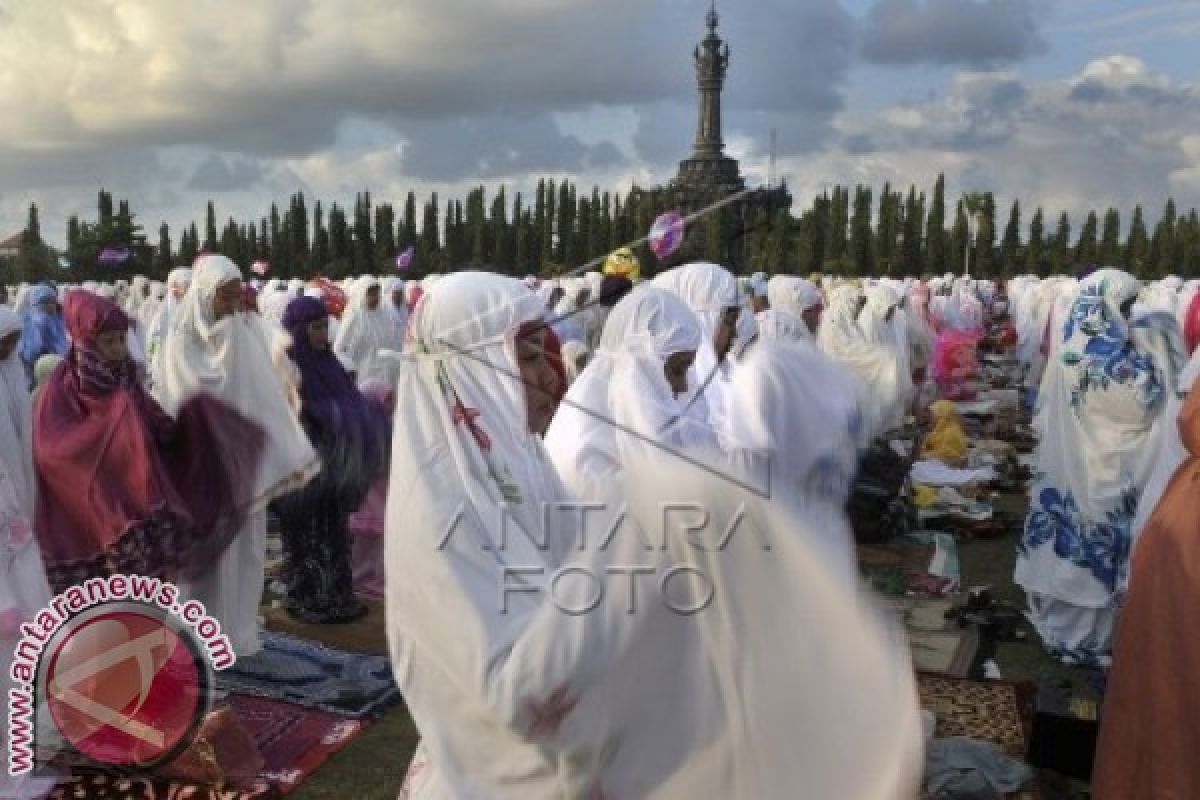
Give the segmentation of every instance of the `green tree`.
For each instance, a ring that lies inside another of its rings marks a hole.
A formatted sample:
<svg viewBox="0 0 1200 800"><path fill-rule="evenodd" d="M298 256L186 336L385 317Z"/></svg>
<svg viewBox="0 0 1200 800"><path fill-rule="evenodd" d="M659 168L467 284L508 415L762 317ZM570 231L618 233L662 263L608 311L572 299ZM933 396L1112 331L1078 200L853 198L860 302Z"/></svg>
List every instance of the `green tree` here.
<svg viewBox="0 0 1200 800"><path fill-rule="evenodd" d="M394 259L397 253L395 237L395 215L394 210L390 203L385 203L376 207L374 225L375 237L376 267L378 272L386 272L394 267Z"/></svg>
<svg viewBox="0 0 1200 800"><path fill-rule="evenodd" d="M1105 265L1118 265L1121 261L1120 224L1120 214L1116 208L1109 208L1106 212L1104 219L1098 261Z"/></svg>
<svg viewBox="0 0 1200 800"><path fill-rule="evenodd" d="M1147 272L1149 249L1149 239L1143 216L1142 206L1138 205L1134 210L1124 252L1124 262L1137 276L1146 277Z"/></svg>
<svg viewBox="0 0 1200 800"><path fill-rule="evenodd" d="M955 221L951 231L947 256L947 271L956 274L963 272L966 266L967 250L970 244L970 225L965 201L960 199L957 203Z"/></svg>
<svg viewBox="0 0 1200 800"><path fill-rule="evenodd" d="M947 268L947 246L945 226L945 181L944 174L939 174L934 188L932 204L927 220L926 229L926 250L925 269L937 275L943 274ZM920 272L920 265L904 265L905 269L914 274Z"/></svg>
<svg viewBox="0 0 1200 800"><path fill-rule="evenodd" d="M336 202L330 206L328 226L329 250L329 259L323 266L323 272L330 275L340 276L346 274L349 266L351 255L351 237L350 230L345 213Z"/></svg>
<svg viewBox="0 0 1200 800"><path fill-rule="evenodd" d="M312 252L310 260L310 270L317 272L322 271L330 259L330 240L325 226L323 206L318 199L314 205L312 227ZM259 238L265 238L265 225L262 231L263 235Z"/></svg>
<svg viewBox="0 0 1200 800"><path fill-rule="evenodd" d="M437 193L433 192L431 199L424 206L420 236L417 250L418 272L425 274L437 271L441 263L441 244L439 240L438 220L439 206Z"/></svg>
<svg viewBox="0 0 1200 800"><path fill-rule="evenodd" d="M1060 215L1057 227L1050 250L1050 268L1053 274L1061 274L1071 269L1071 226L1068 213L1064 211Z"/></svg>
<svg viewBox="0 0 1200 800"><path fill-rule="evenodd" d="M1009 276L1019 271L1020 257L1020 210L1019 201L1014 200L1010 210L1009 218L1001 246L1001 258L997 275L1002 276Z"/></svg>
<svg viewBox="0 0 1200 800"><path fill-rule="evenodd" d="M404 249L417 244L418 236L417 217L415 192L409 191L406 198L404 212L404 229L402 234L398 235L398 248Z"/></svg>
<svg viewBox="0 0 1200 800"><path fill-rule="evenodd" d="M1075 262L1082 265L1096 265L1099 256L1098 241L1098 219L1095 211L1091 211L1086 218L1075 249Z"/></svg>
<svg viewBox="0 0 1200 800"><path fill-rule="evenodd" d="M1045 255L1045 247L1044 214L1043 209L1038 207L1031 222L1025 262L1027 271L1044 276L1046 273L1044 261Z"/></svg>
<svg viewBox="0 0 1200 800"><path fill-rule="evenodd" d="M488 259L499 271L513 274L513 256L510 245L509 228L507 217L507 198L505 188L501 185L492 203L490 221L492 251Z"/></svg>
<svg viewBox="0 0 1200 800"><path fill-rule="evenodd" d="M890 183L886 183L880 196L876 232L875 255L881 271L888 273L899 270L896 263L897 249L897 241L899 237L900 212L897 195L891 191Z"/></svg>
<svg viewBox="0 0 1200 800"><path fill-rule="evenodd" d="M919 271L924 262L923 241L925 226L925 197L923 193L918 195L915 186L910 186L910 190L906 199L902 226L903 236L901 251L902 262L906 271Z"/></svg>
<svg viewBox="0 0 1200 800"><path fill-rule="evenodd" d="M871 208L872 204L871 189L859 185L855 190L851 226L851 241L850 250L852 270L851 274L864 276L873 274L875 265L871 226Z"/></svg>
<svg viewBox="0 0 1200 800"><path fill-rule="evenodd" d="M205 252L216 252L218 248L218 236L215 212L213 202L208 200L206 214L206 230L203 248Z"/></svg>
<svg viewBox="0 0 1200 800"><path fill-rule="evenodd" d="M172 254L172 246L168 224L164 221L160 226L159 233L159 240L155 255L155 270L157 275L164 277L171 269L173 265Z"/></svg>

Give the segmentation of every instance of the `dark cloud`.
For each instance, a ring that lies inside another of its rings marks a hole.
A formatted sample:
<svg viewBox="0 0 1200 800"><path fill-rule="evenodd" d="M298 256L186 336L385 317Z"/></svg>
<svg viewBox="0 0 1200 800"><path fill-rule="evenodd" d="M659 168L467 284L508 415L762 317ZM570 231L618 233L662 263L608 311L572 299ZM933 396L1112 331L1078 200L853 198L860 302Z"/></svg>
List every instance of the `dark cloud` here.
<svg viewBox="0 0 1200 800"><path fill-rule="evenodd" d="M1031 0L878 0L863 20L861 53L869 62L887 65L902 65L926 63L981 66L1015 62L1044 51L1045 47Z"/></svg>
<svg viewBox="0 0 1200 800"><path fill-rule="evenodd" d="M188 183L188 188L198 191L209 192L228 192L248 189L259 182L264 174L263 168L255 162L242 158L227 159L219 154L213 153L198 166Z"/></svg>
<svg viewBox="0 0 1200 800"><path fill-rule="evenodd" d="M465 116L450 120L409 122L398 125L400 135L405 142L402 166L404 173L419 180L451 182L469 180L490 181L531 171L576 173L583 169L590 149L574 137L561 134L549 113L530 116Z"/></svg>

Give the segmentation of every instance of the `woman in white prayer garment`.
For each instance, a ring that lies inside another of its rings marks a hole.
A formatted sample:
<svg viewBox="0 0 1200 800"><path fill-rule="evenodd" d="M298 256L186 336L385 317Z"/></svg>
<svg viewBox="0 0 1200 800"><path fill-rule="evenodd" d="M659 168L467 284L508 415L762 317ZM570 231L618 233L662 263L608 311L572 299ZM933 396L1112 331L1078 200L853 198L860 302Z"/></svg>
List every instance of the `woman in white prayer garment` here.
<svg viewBox="0 0 1200 800"><path fill-rule="evenodd" d="M547 507L570 501L536 435L556 381L539 344L521 332L540 329L544 304L518 280L479 273L459 273L432 286L413 316L414 349L400 378L385 539L387 626L393 670L422 738L401 794L410 800L638 797L653 800L791 797L799 786L814 799L907 800L915 795L921 775L921 737L911 664L905 649L853 591L827 573L798 527L809 523L670 456L653 456L633 466L624 483L630 511L607 547L580 547L575 512L547 513ZM587 613L568 613L593 599L595 586L567 578L625 567L663 575L669 569L687 573L660 592L646 587L631 608L625 589L608 591ZM697 528L691 514L665 521L661 503L707 510L712 526ZM746 527L718 552L709 539L722 536L738 519Z"/></svg>
<svg viewBox="0 0 1200 800"><path fill-rule="evenodd" d="M212 572L179 588L190 598L200 600L221 625L238 658L253 655L261 649L258 620L265 574L266 506L273 499L307 483L320 470L320 462L289 403L289 393L274 366L265 335L265 324L255 316L236 311L218 316L217 309L226 299L238 298L233 308L240 309L242 272L227 257L209 254L196 260L194 282L185 299L163 351L164 370L155 390L164 410L173 415L195 394L205 391L257 423L266 433L265 449L253 494L256 500L253 511Z"/></svg>
<svg viewBox="0 0 1200 800"><path fill-rule="evenodd" d="M545 447L568 490L581 499L603 499L615 486L626 460L640 458L646 448L663 448L670 452L680 452L688 445L678 423L684 408L679 399L688 391L688 374L704 336L697 317L675 294L648 285L634 291L615 306L606 324L597 353L579 379L570 387L545 437Z"/></svg>
<svg viewBox="0 0 1200 800"><path fill-rule="evenodd" d="M1066 312L1042 383L1037 477L1013 578L1027 592L1032 620L1048 652L1067 663L1106 666L1110 660L1114 623L1128 573L1132 523L1152 466L1168 386L1174 386L1178 374L1169 338L1177 335L1172 318L1164 329L1151 317L1131 323L1128 318L1140 283L1127 273L1105 268L1085 278Z"/></svg>
<svg viewBox="0 0 1200 800"><path fill-rule="evenodd" d="M398 333L393 320L385 308L381 281L373 277L364 277L355 282L350 292L349 304L343 315L334 344L334 352L353 375L358 384L384 379L389 375L379 356L381 350L400 352L403 348L402 334Z"/></svg>
<svg viewBox="0 0 1200 800"><path fill-rule="evenodd" d="M808 280L790 275L775 275L767 282L767 296L770 308L756 314L761 337L775 339L782 338L815 340L823 307L823 298L819 289Z"/></svg>
<svg viewBox="0 0 1200 800"><path fill-rule="evenodd" d="M152 381L156 383L161 380L164 373L162 355L165 349L165 342L173 327L175 318L192 281L192 270L188 268L176 268L169 273L167 283L167 296L160 306L146 333L146 352Z"/></svg>
<svg viewBox="0 0 1200 800"><path fill-rule="evenodd" d="M720 433L720 444L753 490L814 522L807 532L817 534L811 544L826 556L828 569L852 587L859 582L853 535L844 511L856 470L863 422L859 406L860 388L857 378L806 341L765 340L754 347L740 363L732 381L731 394L739 413L726 419Z"/></svg>
<svg viewBox="0 0 1200 800"><path fill-rule="evenodd" d="M653 279L652 285L674 292L697 317L702 328L703 338L688 378L689 393L685 405L685 416L693 422L688 437L703 435L704 429L711 429L729 410L726 401L728 383L733 367L728 358L739 338L738 324L742 319L742 300L736 279L728 270L713 263L699 262L682 266L660 274ZM743 343L747 331L743 328Z"/></svg>
<svg viewBox="0 0 1200 800"><path fill-rule="evenodd" d="M818 345L826 354L852 371L860 381L864 444L884 433L903 426L912 398L912 382L907 370L907 359L898 359L893 346L869 340L857 321L866 301L857 289L851 286L842 286L831 292L829 306L823 316L818 336Z"/></svg>
<svg viewBox="0 0 1200 800"><path fill-rule="evenodd" d="M389 277L383 281L382 287L383 295L382 303L393 327L393 333L392 348L397 352L402 352L407 332L407 327L409 312L405 295L405 281L395 277Z"/></svg>
<svg viewBox="0 0 1200 800"><path fill-rule="evenodd" d="M52 597L34 528L35 500L37 490L32 447L32 409L25 369L18 354L18 347L23 325L22 317L6 307L0 305L0 696L9 701L9 690L14 687L10 666L21 638L20 624L33 622L39 611L48 606ZM55 781L24 776L10 776L8 768L0 769L0 797L41 797L52 789ZM10 730L6 719L0 730L0 752L8 759Z"/></svg>

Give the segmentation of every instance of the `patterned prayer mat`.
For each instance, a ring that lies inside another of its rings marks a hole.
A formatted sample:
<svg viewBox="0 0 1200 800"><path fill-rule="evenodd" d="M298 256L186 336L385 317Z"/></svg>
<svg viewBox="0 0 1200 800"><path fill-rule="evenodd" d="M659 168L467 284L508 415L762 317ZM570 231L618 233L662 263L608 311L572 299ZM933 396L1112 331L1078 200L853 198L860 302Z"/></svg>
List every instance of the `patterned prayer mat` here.
<svg viewBox="0 0 1200 800"><path fill-rule="evenodd" d="M995 681L979 682L939 675L919 673L917 677L921 706L937 717L936 737L964 736L994 743L1012 757L1025 760L1032 724L1036 688L1031 685Z"/></svg>
<svg viewBox="0 0 1200 800"><path fill-rule="evenodd" d="M145 779L129 779L97 774L77 777L61 784L48 796L47 800L275 800L280 797L278 790L271 786L265 785L249 790L225 790Z"/></svg>
<svg viewBox="0 0 1200 800"><path fill-rule="evenodd" d="M231 695L226 699L242 725L255 743L264 760L264 767L253 787L239 789L206 787L150 778L129 778L98 774L80 775L60 785L49 800L274 800L296 789L334 754L344 748L369 727L370 721L352 719L279 701L242 695Z"/></svg>
<svg viewBox="0 0 1200 800"><path fill-rule="evenodd" d="M393 679L388 657L350 653L283 633L265 632L263 636L264 648L258 655L238 660L233 667L217 674L217 683L219 691L285 701L351 718L376 717L400 699L400 692Z"/></svg>
<svg viewBox="0 0 1200 800"><path fill-rule="evenodd" d="M260 779L278 788L280 793L287 794L296 788L334 754L344 748L366 730L370 722L364 719L347 719L341 716L280 701L243 695L231 695L227 699L241 722L256 743L265 763Z"/></svg>

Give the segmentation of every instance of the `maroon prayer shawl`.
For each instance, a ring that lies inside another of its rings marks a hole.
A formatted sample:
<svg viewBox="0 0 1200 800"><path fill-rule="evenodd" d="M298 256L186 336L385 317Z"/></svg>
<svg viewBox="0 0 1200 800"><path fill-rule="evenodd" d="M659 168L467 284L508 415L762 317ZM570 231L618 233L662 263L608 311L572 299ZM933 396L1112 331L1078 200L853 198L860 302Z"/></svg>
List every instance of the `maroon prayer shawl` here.
<svg viewBox="0 0 1200 800"><path fill-rule="evenodd" d="M51 584L59 592L88 578L121 573L171 578L203 575L215 562L243 523L264 443L262 429L209 395L199 395L181 409L178 420L171 420L139 384L132 361L108 363L96 351L96 337L105 331L126 330L129 318L111 301L83 291L72 291L64 300L65 319L74 346L43 388L34 411L34 457L38 481L35 528Z"/></svg>

